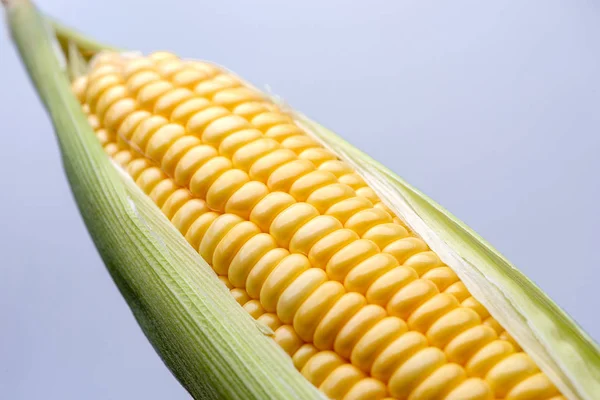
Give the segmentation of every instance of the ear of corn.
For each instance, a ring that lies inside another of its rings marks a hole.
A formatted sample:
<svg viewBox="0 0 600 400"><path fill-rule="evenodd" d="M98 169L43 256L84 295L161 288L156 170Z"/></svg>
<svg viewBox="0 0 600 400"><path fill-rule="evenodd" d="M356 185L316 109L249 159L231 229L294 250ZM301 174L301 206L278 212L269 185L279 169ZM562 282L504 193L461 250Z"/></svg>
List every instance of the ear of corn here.
<svg viewBox="0 0 600 400"><path fill-rule="evenodd" d="M160 209L173 226L159 225L153 229L174 248L166 256L177 260L179 252L197 252L213 269L212 281L239 311L244 310L289 356L288 360L311 383L331 399L538 399L591 399L599 390L600 355L597 345L560 309L480 237L429 198L325 128L270 98L237 76L214 64L183 59L160 51L146 56L108 52L95 55L88 70L71 85L101 145L124 176L125 186L142 199L142 192L131 189L133 181L158 207L153 208L140 199L148 215ZM174 282L198 279L188 267L185 275L172 277ZM178 377L189 385L186 367ZM286 395L274 386L272 395ZM152 326L150 338L161 328ZM172 236L174 226L181 233Z"/></svg>

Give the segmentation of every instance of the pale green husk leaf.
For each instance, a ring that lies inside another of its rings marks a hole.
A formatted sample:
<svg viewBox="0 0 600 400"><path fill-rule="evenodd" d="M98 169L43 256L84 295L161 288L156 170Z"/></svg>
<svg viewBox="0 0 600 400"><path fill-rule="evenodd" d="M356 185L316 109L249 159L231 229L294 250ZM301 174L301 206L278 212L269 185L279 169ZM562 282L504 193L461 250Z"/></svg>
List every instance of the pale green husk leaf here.
<svg viewBox="0 0 600 400"><path fill-rule="evenodd" d="M507 330L528 353L565 396L571 399L597 400L600 390L600 348L583 329L538 287L474 231L438 204L394 173L329 130L300 113L288 110L295 117L296 121L324 145L332 150L342 159L351 164L388 207L393 211L439 255L443 262L453 269L469 290Z"/></svg>
<svg viewBox="0 0 600 400"><path fill-rule="evenodd" d="M315 399L324 397L294 367L290 359L268 335L269 330L255 322L235 301L211 269L151 201L132 181L114 167L97 140L70 88L64 61L56 57L60 48L68 48L71 61L75 58L77 65L71 64L70 75L80 74L83 58L76 55L74 46L56 44L49 27L28 0L13 0L7 4L7 16L12 35L31 78L52 120L61 151L63 164L79 209L91 236L109 271L145 334L168 367L195 399Z"/></svg>

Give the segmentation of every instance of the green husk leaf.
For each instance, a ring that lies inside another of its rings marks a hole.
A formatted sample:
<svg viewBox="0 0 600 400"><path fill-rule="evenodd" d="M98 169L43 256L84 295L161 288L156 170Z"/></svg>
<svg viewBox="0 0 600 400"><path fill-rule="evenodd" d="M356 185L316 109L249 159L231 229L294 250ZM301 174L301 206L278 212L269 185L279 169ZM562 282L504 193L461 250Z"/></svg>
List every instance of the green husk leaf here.
<svg viewBox="0 0 600 400"><path fill-rule="evenodd" d="M96 53L107 50L119 52L123 50L111 45L99 42L73 29L46 15L45 19L50 26L51 26L57 41L65 54L68 54L70 45L74 45L79 51L82 57L88 62Z"/></svg>
<svg viewBox="0 0 600 400"><path fill-rule="evenodd" d="M294 367L290 359L268 336L268 331L258 325L235 301L209 267L151 201L126 175L120 174L103 151L71 90L68 79L57 55L51 32L34 6L27 0L6 1L8 23L24 64L52 120L62 155L63 165L79 209L90 234L111 275L145 334L168 367L195 399L314 399L323 397Z"/></svg>
<svg viewBox="0 0 600 400"><path fill-rule="evenodd" d="M87 63L75 42L70 41L68 44L68 53L67 59L68 69L70 80L73 80L86 74L87 70Z"/></svg>
<svg viewBox="0 0 600 400"><path fill-rule="evenodd" d="M288 110L305 129L324 145L332 150L342 159L350 163L389 208L405 221L412 230L423 238L448 266L454 270L475 298L479 300L534 360L565 396L571 399L594 400L600 392L600 347L571 317L547 296L544 292L468 226L438 204L394 173L331 131L298 112ZM281 101L273 96L274 101Z"/></svg>

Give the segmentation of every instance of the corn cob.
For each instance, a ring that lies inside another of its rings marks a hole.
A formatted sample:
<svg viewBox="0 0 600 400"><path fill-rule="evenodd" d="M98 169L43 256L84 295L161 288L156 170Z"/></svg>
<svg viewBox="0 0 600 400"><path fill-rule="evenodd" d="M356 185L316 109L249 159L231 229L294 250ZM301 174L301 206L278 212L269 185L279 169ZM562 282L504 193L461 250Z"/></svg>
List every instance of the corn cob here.
<svg viewBox="0 0 600 400"><path fill-rule="evenodd" d="M292 358L295 365L307 379L331 398L358 399L404 398L417 399L560 399L560 393L529 357L469 292L453 271L442 263L439 257L378 199L373 190L346 164L309 136L281 109L233 75L209 63L185 61L167 52L132 59L111 53L99 56L88 74L73 82L73 89L106 152L134 179L229 287L231 294L251 315L274 330L274 339Z"/></svg>

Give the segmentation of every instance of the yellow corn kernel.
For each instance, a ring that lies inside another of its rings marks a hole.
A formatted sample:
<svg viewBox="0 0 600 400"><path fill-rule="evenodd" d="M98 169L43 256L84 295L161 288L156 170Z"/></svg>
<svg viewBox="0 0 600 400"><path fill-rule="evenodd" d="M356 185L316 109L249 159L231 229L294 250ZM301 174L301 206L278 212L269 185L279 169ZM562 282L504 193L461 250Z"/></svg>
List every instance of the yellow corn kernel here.
<svg viewBox="0 0 600 400"><path fill-rule="evenodd" d="M397 399L543 399L560 394L545 375L466 288L457 275L379 200L376 194L354 170L302 130L288 114L231 75L208 63L185 62L172 54L161 52L132 60L115 56L98 59L92 72L73 83L73 89L107 154L127 171L220 277L236 301L253 317L273 330L273 339L287 353L304 376L332 399L381 399L391 395Z"/></svg>

